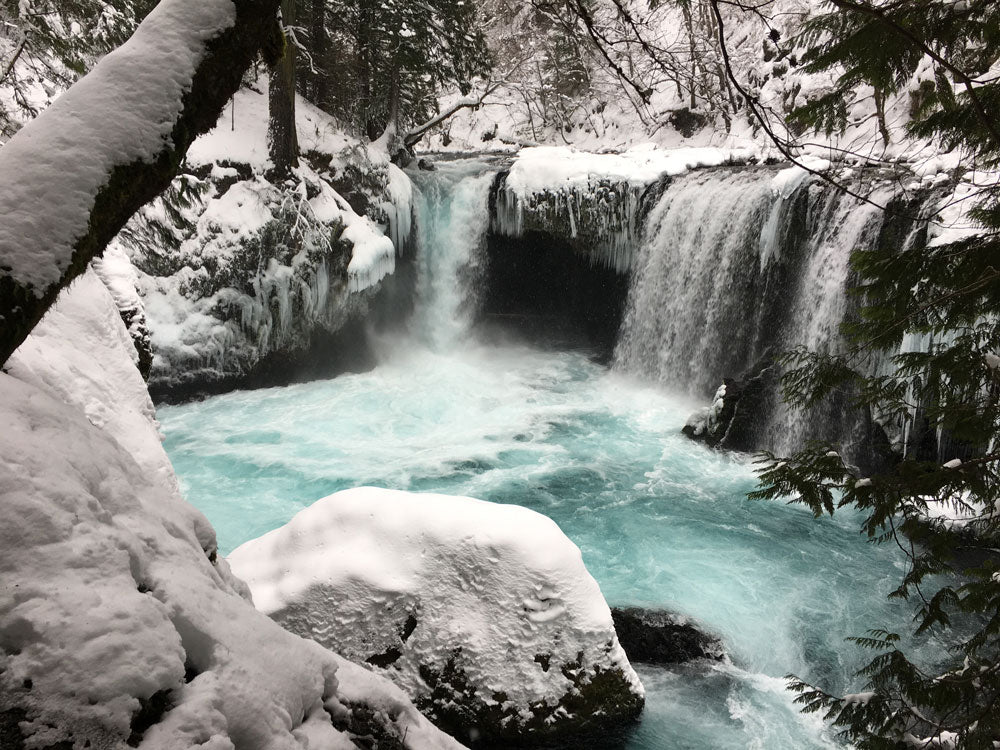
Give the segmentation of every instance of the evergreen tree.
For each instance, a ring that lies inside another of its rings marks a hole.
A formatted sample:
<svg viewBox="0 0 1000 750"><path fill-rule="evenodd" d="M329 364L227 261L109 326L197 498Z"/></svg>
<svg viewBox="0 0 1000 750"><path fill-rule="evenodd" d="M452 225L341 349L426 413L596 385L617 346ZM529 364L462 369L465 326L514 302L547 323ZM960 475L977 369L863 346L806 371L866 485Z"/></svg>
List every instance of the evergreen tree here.
<svg viewBox="0 0 1000 750"><path fill-rule="evenodd" d="M310 23L302 25L307 31L306 45L313 68L302 79L299 91L374 141L388 128L400 132L431 118L437 111L437 96L444 87L455 86L464 94L470 91L476 78L487 75L492 65L479 19L476 3L464 0L315 0L309 5Z"/></svg>
<svg viewBox="0 0 1000 750"><path fill-rule="evenodd" d="M99 58L123 43L156 4L156 0L0 0L0 136L10 136L21 124L34 117L57 95L90 69Z"/></svg>
<svg viewBox="0 0 1000 750"><path fill-rule="evenodd" d="M864 513L863 530L873 542L897 543L907 556L908 568L893 596L916 604L915 634L938 634L953 647L934 664L916 663L904 653L900 634L875 629L854 642L877 653L860 674L867 682L864 693L844 697L791 678L805 711L821 711L859 748L945 747L978 749L1000 747L1000 364L1000 187L994 175L1000 163L1000 7L994 0L829 0L828 11L806 21L794 45L809 49L802 63L806 72L833 71L838 77L830 90L793 111L793 124L831 133L846 126L845 110L868 85L877 103L902 92L921 71L929 71L912 102L909 132L934 139L945 150L959 150L982 177L967 199L967 216L979 223L979 235L949 243L874 249L853 254L859 313L844 332L850 345L846 355L831 356L799 349L786 355L785 396L804 408L834 394L844 395L883 424L895 422L904 427L881 470L867 474L843 461L841 446L812 444L789 458L764 454L756 498L792 498L820 515L849 505ZM943 507L972 519L960 527L929 511ZM904 336L928 342L918 351L900 352ZM890 136L882 118L883 139Z"/></svg>

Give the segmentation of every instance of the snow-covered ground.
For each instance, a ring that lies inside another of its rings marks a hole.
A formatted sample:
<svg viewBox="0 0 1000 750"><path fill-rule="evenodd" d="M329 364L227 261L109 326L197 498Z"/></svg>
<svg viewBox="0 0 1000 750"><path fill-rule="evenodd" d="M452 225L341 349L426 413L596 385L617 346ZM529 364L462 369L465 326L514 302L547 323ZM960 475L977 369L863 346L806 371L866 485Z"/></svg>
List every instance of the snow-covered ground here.
<svg viewBox="0 0 1000 750"><path fill-rule="evenodd" d="M246 588L215 553L215 533L205 518L179 496L171 467L160 445L150 399L134 363L135 350L109 292L91 271L65 292L0 377L0 482L5 520L0 529L0 712L25 711L19 730L37 747L68 739L95 747L120 746L128 739L144 748L350 748L352 713L357 707L410 749L460 747L430 725L396 686L292 634L253 608Z"/></svg>
<svg viewBox="0 0 1000 750"><path fill-rule="evenodd" d="M366 660L403 688L437 720L447 720L451 711L466 711L463 729L473 727L490 736L583 728L598 711L610 722L636 715L644 692L615 635L610 610L597 584L584 565L580 551L549 518L527 508L467 498L365 487L336 493L301 511L287 524L237 548L227 559L236 574L248 582L256 605L293 632L311 638L356 661ZM602 678L614 674L617 685L583 708L574 706L574 697Z"/></svg>

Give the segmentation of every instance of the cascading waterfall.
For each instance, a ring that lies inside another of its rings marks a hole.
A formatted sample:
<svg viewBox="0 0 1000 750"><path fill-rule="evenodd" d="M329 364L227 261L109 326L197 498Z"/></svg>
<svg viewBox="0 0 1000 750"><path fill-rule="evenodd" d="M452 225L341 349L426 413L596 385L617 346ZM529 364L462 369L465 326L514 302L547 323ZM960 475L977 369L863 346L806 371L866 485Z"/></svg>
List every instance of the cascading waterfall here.
<svg viewBox="0 0 1000 750"><path fill-rule="evenodd" d="M753 311L760 308L759 267L758 259L760 239L772 202L771 173L764 171L723 171L700 172L676 180L665 192L647 218L645 233L615 355L616 368L698 395L709 395L725 377L737 372L758 353L759 321Z"/></svg>
<svg viewBox="0 0 1000 750"><path fill-rule="evenodd" d="M696 173L680 178L666 190L647 218L642 254L638 262L615 355L615 367L703 398L711 395L725 378L738 377L758 368L775 355L798 346L833 354L842 346L839 328L849 308L846 292L851 251L871 246L878 238L884 214L877 206L862 202L806 177L798 170L741 169ZM789 410L773 392L767 423L760 426L762 445L775 450L791 450L810 437L820 437L815 428L821 424L833 438L840 427L834 414L818 420L816 414ZM886 202L892 195L876 195L874 203Z"/></svg>
<svg viewBox="0 0 1000 750"><path fill-rule="evenodd" d="M619 750L662 750L679 747L829 750L842 747L815 716L800 715L780 676L792 672L836 691L853 689L862 658L842 644L874 624L904 629L910 613L902 602L885 598L898 579L896 549L872 546L857 534L854 516L815 519L802 507L745 500L756 480L747 462L702 449L679 434L692 403L669 391L687 390L701 397L754 360L794 343L837 346L837 326L844 315L848 252L878 236L877 212L803 179L765 168L700 171L675 180L651 209L643 243L634 248L636 263L615 367L655 381L652 386L609 371L582 353L465 341L471 319L475 268L488 229L489 193L497 168L481 161L439 162L435 172L415 174L418 229L417 296L411 335L388 334L385 358L371 371L281 388L243 391L159 411L170 455L192 502L213 520L222 553L287 521L297 510L334 491L364 485L455 494L526 505L554 519L574 541L611 604L673 609L724 640L731 661L674 668L642 667L648 700L642 722L620 739ZM551 293L569 293L552 277Z"/></svg>
<svg viewBox="0 0 1000 750"><path fill-rule="evenodd" d="M811 202L809 228L805 250L805 262L781 339L784 350L801 346L825 354L841 354L844 344L839 328L848 310L847 284L852 251L871 248L878 238L884 215L880 207L892 199L889 192L873 194L871 203L862 203L834 190L825 189ZM843 413L816 414L817 410L792 409L783 400L776 400L762 436L765 445L783 453L793 452L811 438L836 439ZM821 424L827 431L818 431Z"/></svg>
<svg viewBox="0 0 1000 750"><path fill-rule="evenodd" d="M413 324L415 331L436 350L444 349L460 340L470 325L473 311L470 306L471 267L476 263L476 251L484 240L489 224L489 192L497 169L484 162L463 160L454 162L441 162L436 170L415 175L417 186L416 202L418 214L418 259L417 298Z"/></svg>

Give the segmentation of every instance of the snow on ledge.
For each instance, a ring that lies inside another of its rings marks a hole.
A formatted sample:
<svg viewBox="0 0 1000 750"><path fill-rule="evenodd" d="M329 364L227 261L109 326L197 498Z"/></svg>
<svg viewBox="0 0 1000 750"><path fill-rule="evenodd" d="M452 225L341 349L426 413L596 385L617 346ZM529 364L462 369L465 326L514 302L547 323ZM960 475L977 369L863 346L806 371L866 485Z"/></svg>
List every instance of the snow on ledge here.
<svg viewBox="0 0 1000 750"><path fill-rule="evenodd" d="M619 154L599 154L579 151L569 147L534 147L521 149L511 168L504 186L522 199L544 191L576 190L584 191L595 181L603 180L628 184L635 187L645 186L665 175L676 175L698 167L720 166L729 162L749 158L751 151L743 149L727 149L708 147L695 148L663 149L644 144Z"/></svg>

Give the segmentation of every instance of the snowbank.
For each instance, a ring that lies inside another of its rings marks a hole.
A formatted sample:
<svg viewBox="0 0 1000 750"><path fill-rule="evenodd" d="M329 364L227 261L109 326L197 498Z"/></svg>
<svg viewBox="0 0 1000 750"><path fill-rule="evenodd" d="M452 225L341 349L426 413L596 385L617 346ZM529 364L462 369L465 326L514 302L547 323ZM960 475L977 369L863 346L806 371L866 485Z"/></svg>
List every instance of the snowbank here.
<svg viewBox="0 0 1000 750"><path fill-rule="evenodd" d="M285 631L250 605L243 586L215 556L215 535L205 518L181 499L158 439L149 399L138 371L132 366L133 347L113 301L92 272L70 287L12 359L11 374L0 374L0 487L5 522L0 526L0 720L5 738L19 748L18 733L36 748L69 739L79 746L118 747L128 741L152 748L350 748L352 736L368 734L372 726L411 749L461 747L432 727L398 688Z"/></svg>
<svg viewBox="0 0 1000 750"><path fill-rule="evenodd" d="M238 548L228 558L234 571L248 582L258 607L292 630L355 660L366 660L400 685L439 726L487 738L503 738L595 727L633 717L641 707L643 690L615 636L610 610L576 547L550 519L525 508L463 498L361 487L331 495L297 514L288 524Z"/></svg>

